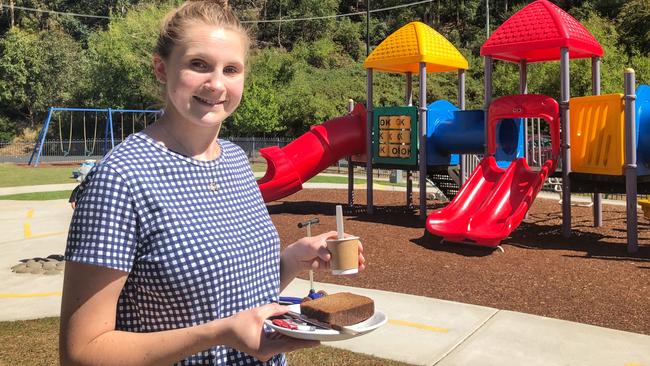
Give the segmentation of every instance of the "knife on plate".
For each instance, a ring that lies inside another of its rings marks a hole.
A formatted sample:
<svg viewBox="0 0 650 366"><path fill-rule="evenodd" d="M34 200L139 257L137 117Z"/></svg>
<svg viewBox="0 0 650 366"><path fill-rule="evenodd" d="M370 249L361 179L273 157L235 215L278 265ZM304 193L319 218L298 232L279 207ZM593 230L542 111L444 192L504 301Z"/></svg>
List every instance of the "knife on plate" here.
<svg viewBox="0 0 650 366"><path fill-rule="evenodd" d="M318 327L323 329L327 329L339 331L339 332L351 335L355 335L359 334L359 332L348 327L332 324L327 323L314 319L310 318L303 314L298 313L293 311L288 311L287 315L296 319L298 319L304 322Z"/></svg>

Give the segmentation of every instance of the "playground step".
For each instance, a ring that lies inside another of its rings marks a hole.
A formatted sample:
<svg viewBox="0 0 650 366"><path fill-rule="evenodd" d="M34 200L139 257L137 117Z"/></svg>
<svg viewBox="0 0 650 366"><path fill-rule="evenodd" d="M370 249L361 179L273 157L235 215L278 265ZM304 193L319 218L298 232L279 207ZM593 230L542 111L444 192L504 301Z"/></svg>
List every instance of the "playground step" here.
<svg viewBox="0 0 650 366"><path fill-rule="evenodd" d="M436 172L428 175L428 179L442 192L450 202L455 196L458 193L459 187L458 183L450 176L448 172Z"/></svg>

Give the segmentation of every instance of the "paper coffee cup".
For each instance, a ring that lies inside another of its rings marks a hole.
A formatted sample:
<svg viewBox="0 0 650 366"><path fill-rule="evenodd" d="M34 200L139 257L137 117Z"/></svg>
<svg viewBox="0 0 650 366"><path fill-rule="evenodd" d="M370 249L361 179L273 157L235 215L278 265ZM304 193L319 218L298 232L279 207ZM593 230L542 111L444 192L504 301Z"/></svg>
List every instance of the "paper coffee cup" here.
<svg viewBox="0 0 650 366"><path fill-rule="evenodd" d="M358 255L360 240L359 242L359 237L348 237L341 239L332 239L326 240L327 248L331 254L330 266L333 275L340 275L353 274L358 272Z"/></svg>

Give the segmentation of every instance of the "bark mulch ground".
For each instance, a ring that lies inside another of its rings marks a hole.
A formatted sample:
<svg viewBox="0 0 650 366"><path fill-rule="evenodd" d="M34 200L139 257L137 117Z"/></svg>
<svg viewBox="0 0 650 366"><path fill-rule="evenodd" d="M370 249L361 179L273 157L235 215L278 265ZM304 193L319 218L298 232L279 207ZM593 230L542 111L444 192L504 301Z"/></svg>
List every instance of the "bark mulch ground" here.
<svg viewBox="0 0 650 366"><path fill-rule="evenodd" d="M639 212L639 252L629 255L626 250L626 220L625 207L603 205L603 228L593 228L592 208L572 207L573 235L568 239L561 237L561 207L556 200L537 199L531 209L529 216L511 236L501 243L505 252L461 244L441 243L439 238L427 233L416 212L404 208L406 194L398 192L374 191L375 213L371 216L365 213L365 191L356 191L355 207L344 207L346 232L360 236L364 245L368 269L353 277L316 274L316 281L418 295L539 315L650 335L650 240L649 221ZM285 246L305 234L305 230L297 227L297 222L318 216L322 223L312 228L313 234L335 229L335 205L347 203L347 191L308 189L267 205ZM428 205L431 210L440 205L431 200Z"/></svg>

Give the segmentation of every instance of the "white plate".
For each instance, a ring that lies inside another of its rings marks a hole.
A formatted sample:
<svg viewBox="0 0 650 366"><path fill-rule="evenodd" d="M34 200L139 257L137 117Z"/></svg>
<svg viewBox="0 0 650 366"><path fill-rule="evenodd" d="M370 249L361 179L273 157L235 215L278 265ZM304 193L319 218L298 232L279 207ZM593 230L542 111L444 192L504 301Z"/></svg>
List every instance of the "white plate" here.
<svg viewBox="0 0 650 366"><path fill-rule="evenodd" d="M346 327L357 332L357 334L353 334L341 333L340 331L327 329L316 329L312 331L306 330L293 330L277 326L267 319L266 324L273 329L287 336L300 339L326 341L338 341L347 339L357 337L370 332L382 326L387 323L387 317L383 312L376 310L374 314L368 320ZM290 310L300 313L300 304L290 305Z"/></svg>

